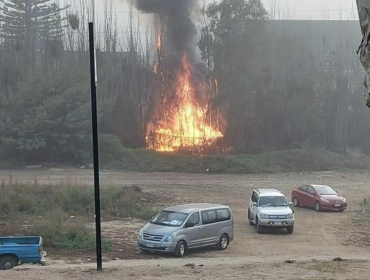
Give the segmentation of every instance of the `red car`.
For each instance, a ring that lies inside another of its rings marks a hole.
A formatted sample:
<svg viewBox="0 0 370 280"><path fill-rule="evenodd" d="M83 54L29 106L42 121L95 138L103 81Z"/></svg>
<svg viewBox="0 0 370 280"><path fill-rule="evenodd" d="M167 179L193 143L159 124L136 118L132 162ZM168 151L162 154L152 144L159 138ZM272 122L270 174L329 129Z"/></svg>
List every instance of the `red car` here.
<svg viewBox="0 0 370 280"><path fill-rule="evenodd" d="M345 198L332 188L326 185L304 185L292 191L291 199L295 207L313 207L316 211L329 210L336 210L342 212L347 208L347 202Z"/></svg>

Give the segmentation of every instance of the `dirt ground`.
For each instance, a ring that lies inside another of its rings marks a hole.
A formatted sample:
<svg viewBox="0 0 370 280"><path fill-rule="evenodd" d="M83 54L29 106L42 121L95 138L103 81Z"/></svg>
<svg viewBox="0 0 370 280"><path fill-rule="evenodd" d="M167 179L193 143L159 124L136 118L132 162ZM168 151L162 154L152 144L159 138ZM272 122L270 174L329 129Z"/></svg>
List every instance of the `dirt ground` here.
<svg viewBox="0 0 370 280"><path fill-rule="evenodd" d="M111 253L104 256L104 273L94 272L93 256L84 255L80 258L64 259L50 254L47 267L24 265L20 266L8 272L0 272L0 279L16 280L29 279L199 279L286 279L370 279L370 237L370 216L364 207L364 199L370 199L370 172L334 172L245 175L180 174L172 173L125 173L117 171L103 171L101 175L102 184L116 187L139 185L144 191L159 194L165 197L160 206L194 202L207 202L227 204L233 209L235 223L235 238L226 251L207 249L190 251L186 258L180 259L158 254L144 255L138 252L135 245L137 231L146 221L130 219L103 222L103 234L113 240L114 247ZM306 183L328 184L334 187L347 198L350 207L343 213L318 213L309 209L296 209L296 227L293 235L286 234L283 230L271 231L266 234L257 234L255 228L248 225L246 218L248 200L253 188L279 188L290 198L291 189ZM51 169L47 170L0 170L0 181L6 183L10 180L22 182L54 183L69 181L92 184L92 170ZM343 262L331 261L336 257L344 258Z"/></svg>

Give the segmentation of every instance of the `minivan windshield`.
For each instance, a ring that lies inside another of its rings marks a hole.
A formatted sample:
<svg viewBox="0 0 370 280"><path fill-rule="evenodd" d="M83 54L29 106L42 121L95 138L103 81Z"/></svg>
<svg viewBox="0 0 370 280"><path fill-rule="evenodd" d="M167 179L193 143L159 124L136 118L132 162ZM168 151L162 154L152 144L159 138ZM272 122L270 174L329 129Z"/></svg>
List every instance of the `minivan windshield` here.
<svg viewBox="0 0 370 280"><path fill-rule="evenodd" d="M182 225L188 216L188 214L186 213L170 211L165 211L163 210L155 216L151 222L153 224L167 226L178 227Z"/></svg>
<svg viewBox="0 0 370 280"><path fill-rule="evenodd" d="M320 195L337 195L337 192L335 190L328 186L315 186L315 188L316 192Z"/></svg>
<svg viewBox="0 0 370 280"><path fill-rule="evenodd" d="M261 197L259 201L259 206L262 207L281 207L286 206L288 205L285 197L283 196L268 196L264 197Z"/></svg>

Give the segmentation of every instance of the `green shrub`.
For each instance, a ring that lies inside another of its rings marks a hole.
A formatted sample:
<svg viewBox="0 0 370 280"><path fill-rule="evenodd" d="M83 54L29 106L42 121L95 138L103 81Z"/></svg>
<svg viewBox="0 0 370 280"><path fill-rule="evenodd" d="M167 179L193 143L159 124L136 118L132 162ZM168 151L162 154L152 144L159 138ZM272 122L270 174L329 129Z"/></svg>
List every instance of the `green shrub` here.
<svg viewBox="0 0 370 280"><path fill-rule="evenodd" d="M54 209L54 210L47 212L44 217L37 219L33 221L33 226L28 229L26 234L35 235L41 235L44 239L44 246L56 248L60 249L73 250L81 249L86 250L95 250L95 236L92 230L87 227L82 221L75 221L68 216L62 209ZM108 251L111 249L111 243L106 239L102 239L102 246L103 250Z"/></svg>
<svg viewBox="0 0 370 280"><path fill-rule="evenodd" d="M133 149L123 148L123 153L122 160L106 167L114 167L129 171L148 172L170 172L213 173L240 173L245 174L260 173L283 172L312 171L324 171L344 169L365 169L369 166L370 160L358 152L349 151L347 154L342 154L331 152L321 149L303 149L276 151L259 154L229 155L215 155L195 156L165 153L161 153L140 149Z"/></svg>
<svg viewBox="0 0 370 280"><path fill-rule="evenodd" d="M346 163L345 163L347 168L356 169L368 169L369 167L369 161L365 154L363 152L362 154L360 150L352 149L347 151Z"/></svg>
<svg viewBox="0 0 370 280"><path fill-rule="evenodd" d="M120 141L116 136L109 134L100 134L99 137L99 147L100 151L99 152L100 160L102 164L106 164L113 163L117 161L121 161L124 154L124 149Z"/></svg>
<svg viewBox="0 0 370 280"><path fill-rule="evenodd" d="M4 196L0 200L0 205L1 215L5 218L10 215L15 214L42 215L46 211L52 212L57 210L69 215L91 216L95 214L94 201L94 191L92 186L79 185L70 185L49 186L39 185L4 185L1 190ZM142 200L145 195L138 186L130 186L132 187L113 188L101 188L101 206L102 214L106 216L134 217L145 218L153 214L152 210L146 205L145 200Z"/></svg>
<svg viewBox="0 0 370 280"><path fill-rule="evenodd" d="M96 240L95 235L92 231L85 226L70 226L64 229L62 234L55 240L53 240L54 246L60 249L73 250L77 249L90 250L91 251L95 249ZM102 237L102 249L107 252L111 250L111 243L106 239Z"/></svg>

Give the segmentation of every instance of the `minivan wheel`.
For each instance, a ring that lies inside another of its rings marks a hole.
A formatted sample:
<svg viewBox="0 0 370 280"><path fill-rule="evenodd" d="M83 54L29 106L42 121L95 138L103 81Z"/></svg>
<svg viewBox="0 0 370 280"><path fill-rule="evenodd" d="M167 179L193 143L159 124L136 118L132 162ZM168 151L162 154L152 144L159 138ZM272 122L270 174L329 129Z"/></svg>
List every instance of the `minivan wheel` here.
<svg viewBox="0 0 370 280"><path fill-rule="evenodd" d="M287 228L287 232L290 234L292 234L294 230L294 226L292 225L293 226L288 226Z"/></svg>
<svg viewBox="0 0 370 280"><path fill-rule="evenodd" d="M251 216L250 209L248 209L248 217L249 225L254 225L253 221L251 220Z"/></svg>
<svg viewBox="0 0 370 280"><path fill-rule="evenodd" d="M218 245L218 249L221 250L225 250L227 247L229 243L229 239L227 235L225 234L223 234L220 238Z"/></svg>
<svg viewBox="0 0 370 280"><path fill-rule="evenodd" d="M0 270L7 270L11 269L17 265L17 261L15 257L11 256L5 256L0 258Z"/></svg>
<svg viewBox="0 0 370 280"><path fill-rule="evenodd" d="M300 205L299 206L299 201L297 197L294 197L293 199L293 203L294 207L299 207Z"/></svg>
<svg viewBox="0 0 370 280"><path fill-rule="evenodd" d="M177 245L175 251L175 256L178 257L183 257L185 255L186 249L186 245L185 241L180 241Z"/></svg>
<svg viewBox="0 0 370 280"><path fill-rule="evenodd" d="M315 205L315 209L318 213L319 212L321 211L321 207L319 202L316 202Z"/></svg>
<svg viewBox="0 0 370 280"><path fill-rule="evenodd" d="M257 233L263 233L263 228L259 223L258 219L257 218L256 223Z"/></svg>

